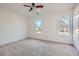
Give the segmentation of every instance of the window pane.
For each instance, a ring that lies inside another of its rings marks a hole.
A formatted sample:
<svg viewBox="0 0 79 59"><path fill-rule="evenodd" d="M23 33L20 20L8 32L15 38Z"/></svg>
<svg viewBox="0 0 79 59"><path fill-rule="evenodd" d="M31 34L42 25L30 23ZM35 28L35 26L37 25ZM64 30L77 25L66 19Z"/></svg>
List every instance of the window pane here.
<svg viewBox="0 0 79 59"><path fill-rule="evenodd" d="M41 34L41 30L42 24L42 20L36 20L35 26L36 32L37 33Z"/></svg>
<svg viewBox="0 0 79 59"><path fill-rule="evenodd" d="M36 20L36 27L41 27L42 25L42 21L40 20Z"/></svg>
<svg viewBox="0 0 79 59"><path fill-rule="evenodd" d="M62 16L60 19L60 23L59 21L60 27L60 33L65 34L69 34L69 30L70 22L70 17L68 16Z"/></svg>

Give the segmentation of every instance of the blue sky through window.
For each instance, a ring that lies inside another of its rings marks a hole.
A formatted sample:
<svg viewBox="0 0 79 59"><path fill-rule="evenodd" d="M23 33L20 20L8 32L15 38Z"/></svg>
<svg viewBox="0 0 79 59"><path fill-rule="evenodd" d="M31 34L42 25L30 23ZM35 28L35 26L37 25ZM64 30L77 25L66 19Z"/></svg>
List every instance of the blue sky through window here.
<svg viewBox="0 0 79 59"><path fill-rule="evenodd" d="M42 25L42 20L36 20L36 25L35 23L36 27L41 27Z"/></svg>
<svg viewBox="0 0 79 59"><path fill-rule="evenodd" d="M65 24L69 24L69 16L64 16L63 15L62 20Z"/></svg>

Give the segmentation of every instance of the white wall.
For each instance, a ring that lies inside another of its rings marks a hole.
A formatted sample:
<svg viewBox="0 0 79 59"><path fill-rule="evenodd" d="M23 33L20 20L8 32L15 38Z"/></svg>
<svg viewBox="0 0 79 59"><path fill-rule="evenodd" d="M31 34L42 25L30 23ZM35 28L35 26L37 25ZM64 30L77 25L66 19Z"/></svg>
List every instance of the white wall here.
<svg viewBox="0 0 79 59"><path fill-rule="evenodd" d="M26 38L27 36L27 18L25 16L21 15L20 14L13 11L2 8L0 8L0 45L4 44L15 41Z"/></svg>
<svg viewBox="0 0 79 59"><path fill-rule="evenodd" d="M35 25L35 20L39 19L37 17L36 15L36 17L32 16L34 17L29 17L28 24L29 25L28 32L28 37L40 39L52 41L61 42L65 43L72 44L72 41L71 36L59 36L58 33L59 35L58 30L59 32L58 27L59 23L58 25L58 21L60 17L60 16L67 15L65 16L69 15L67 16L72 15L72 10L70 9L67 10L63 10L52 13L52 12L45 15L40 16L40 19L43 20L42 34L36 34L35 30L35 26L34 23Z"/></svg>

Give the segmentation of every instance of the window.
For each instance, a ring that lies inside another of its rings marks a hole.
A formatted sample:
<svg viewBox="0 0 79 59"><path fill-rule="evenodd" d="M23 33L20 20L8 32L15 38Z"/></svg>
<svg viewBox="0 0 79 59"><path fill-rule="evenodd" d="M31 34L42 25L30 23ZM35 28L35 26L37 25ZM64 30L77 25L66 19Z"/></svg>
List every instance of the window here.
<svg viewBox="0 0 79 59"><path fill-rule="evenodd" d="M75 31L78 35L79 33L79 14L76 14L74 18L75 18L74 23L74 31L75 29L74 33Z"/></svg>
<svg viewBox="0 0 79 59"><path fill-rule="evenodd" d="M60 26L59 33L62 34L70 34L70 16L62 16L60 19L59 24L60 24L59 28Z"/></svg>
<svg viewBox="0 0 79 59"><path fill-rule="evenodd" d="M41 30L42 26L42 20L36 20L35 27L36 33L37 33L41 34L42 28Z"/></svg>

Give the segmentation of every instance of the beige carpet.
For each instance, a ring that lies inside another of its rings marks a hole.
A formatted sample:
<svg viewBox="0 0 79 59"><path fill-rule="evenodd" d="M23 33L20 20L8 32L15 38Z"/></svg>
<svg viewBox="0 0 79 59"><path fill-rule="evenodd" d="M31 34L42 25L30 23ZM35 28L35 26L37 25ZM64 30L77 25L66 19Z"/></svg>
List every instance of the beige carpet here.
<svg viewBox="0 0 79 59"><path fill-rule="evenodd" d="M0 47L0 55L3 56L60 56L58 55L67 56L65 55L69 56L72 55L70 56L79 55L78 51L73 47L68 45L53 43L52 43L44 41L31 39L25 39L23 40L12 43L1 46Z"/></svg>

